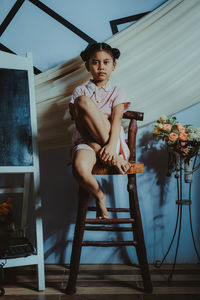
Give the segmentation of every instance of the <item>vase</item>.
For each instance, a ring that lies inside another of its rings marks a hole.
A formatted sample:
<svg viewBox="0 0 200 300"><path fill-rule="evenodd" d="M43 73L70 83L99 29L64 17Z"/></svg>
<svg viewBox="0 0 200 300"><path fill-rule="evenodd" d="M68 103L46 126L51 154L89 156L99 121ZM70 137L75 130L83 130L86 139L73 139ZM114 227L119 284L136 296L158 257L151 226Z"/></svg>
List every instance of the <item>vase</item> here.
<svg viewBox="0 0 200 300"><path fill-rule="evenodd" d="M190 183L192 182L193 170L193 160L191 159L188 161L184 161L184 180L186 183Z"/></svg>

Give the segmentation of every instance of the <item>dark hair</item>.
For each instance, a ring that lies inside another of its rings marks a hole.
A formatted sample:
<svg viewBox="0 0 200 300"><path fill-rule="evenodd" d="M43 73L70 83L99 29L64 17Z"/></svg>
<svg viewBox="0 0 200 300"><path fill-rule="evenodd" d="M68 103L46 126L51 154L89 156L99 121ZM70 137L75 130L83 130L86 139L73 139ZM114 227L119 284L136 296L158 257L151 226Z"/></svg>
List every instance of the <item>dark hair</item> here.
<svg viewBox="0 0 200 300"><path fill-rule="evenodd" d="M93 56L94 53L98 51L104 50L110 53L113 58L114 61L119 58L120 54L120 53L119 49L115 48L113 48L109 45L105 43L91 43L93 44L89 44L84 51L81 52L80 55L83 61L88 62L91 56Z"/></svg>

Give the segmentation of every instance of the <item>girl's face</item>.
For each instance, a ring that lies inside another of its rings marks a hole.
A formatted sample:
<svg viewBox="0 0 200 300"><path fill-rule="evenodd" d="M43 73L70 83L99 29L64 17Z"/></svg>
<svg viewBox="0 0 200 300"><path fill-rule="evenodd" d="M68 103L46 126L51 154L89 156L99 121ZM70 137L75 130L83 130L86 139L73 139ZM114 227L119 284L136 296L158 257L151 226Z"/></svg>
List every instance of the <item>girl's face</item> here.
<svg viewBox="0 0 200 300"><path fill-rule="evenodd" d="M90 58L88 63L86 65L88 71L92 74L94 82L100 86L102 86L106 84L112 72L115 68L116 64L116 62L114 62L113 58L109 53L109 52L103 50L99 50L101 51L98 51Z"/></svg>

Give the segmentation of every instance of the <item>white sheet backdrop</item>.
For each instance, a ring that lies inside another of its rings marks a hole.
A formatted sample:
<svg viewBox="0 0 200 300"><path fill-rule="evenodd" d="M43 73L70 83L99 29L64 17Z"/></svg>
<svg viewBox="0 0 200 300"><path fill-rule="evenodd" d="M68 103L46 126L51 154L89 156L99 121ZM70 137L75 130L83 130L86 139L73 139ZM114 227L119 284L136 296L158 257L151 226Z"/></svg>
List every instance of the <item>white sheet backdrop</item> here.
<svg viewBox="0 0 200 300"><path fill-rule="evenodd" d="M119 48L122 54L119 60L118 65L112 75L111 81L119 84L124 87L132 103L130 108L137 111L143 111L145 114L144 122L140 125L145 125L155 120L162 114L170 115L197 103L200 101L200 27L200 0L169 0L157 9L147 15L136 23L106 41L113 46ZM71 93L76 86L83 83L89 79L89 74L85 69L84 65L79 56L75 59L35 76L35 80L38 120L38 127L39 147L44 149L55 147L59 148L70 144L72 129L74 125L71 120L67 109Z"/></svg>

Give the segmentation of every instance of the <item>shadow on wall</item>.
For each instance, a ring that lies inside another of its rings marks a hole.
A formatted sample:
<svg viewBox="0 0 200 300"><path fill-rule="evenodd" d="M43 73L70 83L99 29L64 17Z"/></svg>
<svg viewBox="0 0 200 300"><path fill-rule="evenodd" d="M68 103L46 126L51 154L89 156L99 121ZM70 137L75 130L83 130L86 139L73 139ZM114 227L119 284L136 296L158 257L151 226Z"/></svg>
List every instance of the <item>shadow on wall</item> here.
<svg viewBox="0 0 200 300"><path fill-rule="evenodd" d="M67 166L69 158L69 148L64 148L60 149L55 149L40 152L40 162L41 184L41 193L43 208L44 237L45 247L45 259L55 256L52 260L62 264L65 257L65 248L70 241L65 239L69 233L71 224L75 222L77 206L77 194L78 188L76 183L73 179L71 171L71 166Z"/></svg>
<svg viewBox="0 0 200 300"><path fill-rule="evenodd" d="M143 162L145 167L145 172L143 182L146 182L146 187L144 193L148 193L148 201L144 197L141 204L146 205L144 209L144 217L148 213L150 217L152 215L147 221L148 227L146 224L146 236L152 236L149 240L147 238L147 248L149 249L149 253L150 261L154 262L157 258L164 242L164 237L165 227L164 222L165 218L164 211L164 207L166 203L167 196L169 192L169 185L170 179L167 175L168 171L168 154L165 145L161 142L157 142L153 137L152 132L142 130L141 138L138 141L138 160Z"/></svg>
<svg viewBox="0 0 200 300"><path fill-rule="evenodd" d="M140 152L139 160L143 162L145 166L146 171L153 171L156 177L156 185L160 187L160 197L159 206L163 206L165 201L165 197L164 196L166 192L168 185L169 178L167 177L168 169L168 156L166 148L164 144L160 142L158 142L154 140L151 132L147 131L145 132L144 132L139 142Z"/></svg>

